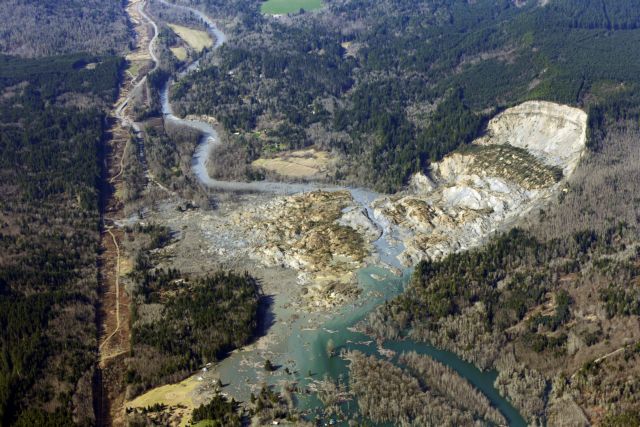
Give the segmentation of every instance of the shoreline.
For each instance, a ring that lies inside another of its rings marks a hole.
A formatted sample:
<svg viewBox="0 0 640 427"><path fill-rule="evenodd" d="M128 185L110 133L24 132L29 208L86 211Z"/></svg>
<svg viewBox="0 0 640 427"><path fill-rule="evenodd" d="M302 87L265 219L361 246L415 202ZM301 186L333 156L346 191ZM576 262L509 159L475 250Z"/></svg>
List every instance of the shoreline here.
<svg viewBox="0 0 640 427"><path fill-rule="evenodd" d="M240 400L245 400L265 382L272 384L291 381L303 384L308 381L300 374L300 370L317 371L332 376L338 368L322 358L326 352L322 347L327 335L345 336L344 326L353 326L349 321L356 316L363 317L386 299L401 293L396 281L406 281L407 277L393 277L402 267L398 255L410 246L411 239L403 234L425 236L423 216L433 232L432 220L444 222L442 230L453 241L436 250L437 258L469 247L459 240L471 236L471 246L479 246L478 236L488 237L495 228L502 225L500 219L511 219L508 214L493 218L480 216L476 222L461 220L460 224L452 220L466 215L476 219L476 208L469 196L468 183L457 182L456 167L451 167L451 158L439 162L443 187L438 187L445 204L436 216L425 199L434 196L433 190L402 193L388 197L363 189L355 188L263 181L243 182L213 180L208 174L206 164L212 149L220 142L217 132L210 123L178 118L173 113L169 95L171 85L199 65L198 59L177 74L177 78L169 78L161 91L162 110L165 121L197 130L202 133L192 158L192 171L203 187L213 190L238 192L249 191L261 194L245 197L271 198L316 190L349 192L354 205L365 213L369 221L382 231L379 237L369 242L374 247L362 267L354 270L358 280L357 289L363 290L360 295L332 308L326 306L317 311L300 304L303 288L299 278L307 272L304 267L309 261L299 257L288 240L276 241L276 260L289 268L270 268L264 254L258 255L251 251L265 242L266 235L254 241L251 236L259 227L268 226L269 218L247 212L241 196L225 210L240 213L235 222L221 220L221 214L199 214L214 227L200 229L210 249L200 251L213 265L246 268L263 275L264 293L272 301L262 321L267 331L250 344L234 351L207 370L208 376L197 374L197 381L207 382L211 376L229 384L224 390ZM377 283L371 287L378 294L370 293L361 276L362 271L390 266L389 276L369 277ZM502 182L495 184L492 174L478 184L489 196L506 192L501 189L509 186ZM406 209L406 217L391 218L385 212L399 209L395 204L403 197L414 203ZM525 212L518 209L520 199L503 201L495 198L498 211L514 203L517 207L509 214L519 218ZM263 370L265 360L275 361L281 367L272 373ZM187 219L188 213L174 220L173 229L179 229ZM395 293L388 294L387 283L396 283ZM205 20L212 32L219 31L210 20ZM381 347L377 352L383 357L389 354L387 349ZM216 39L216 48L226 41L224 36ZM478 229L493 221L493 230ZM454 366L460 358L456 354L450 354ZM497 393L491 381L487 386L496 397ZM471 170L460 169L470 177L476 176ZM390 206L380 206L379 200L385 201ZM452 238L452 232L458 232L458 240ZM335 320L337 329L328 327ZM511 407L503 398L501 404Z"/></svg>

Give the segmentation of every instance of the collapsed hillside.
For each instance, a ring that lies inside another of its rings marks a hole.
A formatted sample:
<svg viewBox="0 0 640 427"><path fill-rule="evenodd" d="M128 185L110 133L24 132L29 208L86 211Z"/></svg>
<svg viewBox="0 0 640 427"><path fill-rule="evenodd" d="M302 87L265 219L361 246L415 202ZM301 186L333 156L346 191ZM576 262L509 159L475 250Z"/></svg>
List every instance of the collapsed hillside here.
<svg viewBox="0 0 640 427"><path fill-rule="evenodd" d="M574 171L585 148L587 115L581 110L548 102L530 101L500 113L489 122L485 135L458 151L431 165L428 175L417 174L412 177L410 188L402 193L377 200L374 204L376 216L387 218L391 224L398 226L405 248L400 257L404 265L413 265L423 259L434 259L478 245L490 233L500 228L505 222L541 204L554 193L561 190L561 181Z"/></svg>
<svg viewBox="0 0 640 427"><path fill-rule="evenodd" d="M404 265L411 266L424 259L435 259L479 245L494 231L501 229L534 207L541 206L562 189L564 178L571 175L584 151L586 135L586 114L578 109L547 102L532 101L504 111L489 122L484 136L432 165L428 173L414 175L408 188L401 193L374 199L369 213L358 201L353 191L320 190L291 196L279 196L248 205L239 205L225 217L212 216L202 225L215 243L216 251L222 251L228 258L247 256L266 266L281 266L295 271L304 290L306 306L311 309L324 309L343 304L357 293L354 272L377 255L373 244L384 234L392 247L396 237L403 242L403 247L388 248L393 252L401 251L399 258Z"/></svg>

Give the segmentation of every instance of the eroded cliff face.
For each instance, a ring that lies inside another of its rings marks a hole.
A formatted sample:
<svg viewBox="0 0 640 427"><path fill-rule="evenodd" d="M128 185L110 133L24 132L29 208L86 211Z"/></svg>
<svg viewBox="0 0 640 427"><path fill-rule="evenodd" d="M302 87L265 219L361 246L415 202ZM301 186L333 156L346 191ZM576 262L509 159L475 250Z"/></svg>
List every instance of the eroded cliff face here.
<svg viewBox="0 0 640 427"><path fill-rule="evenodd" d="M563 168L564 175L569 176L577 165L585 147L587 114L583 110L549 102L537 101L530 101L506 110L491 120L487 127L487 135L474 143L484 145L503 145L507 144L525 149L546 164Z"/></svg>
<svg viewBox="0 0 640 427"><path fill-rule="evenodd" d="M585 149L587 114L578 109L548 102L530 101L504 111L490 121L485 135L464 148L431 165L429 175L418 174L414 176L407 191L396 195L379 199L374 202L374 215L385 218L399 229L405 248L399 258L406 265L413 265L423 259L435 259L480 244L485 237L518 216L543 203L562 188L562 181L574 171Z"/></svg>
<svg viewBox="0 0 640 427"><path fill-rule="evenodd" d="M383 227L387 229L385 234L391 253L397 253L394 239L401 239L405 245L399 257L403 264L411 266L423 259L433 259L480 244L493 231L503 227L511 220L537 206L542 206L556 191L561 191L563 179L573 172L585 148L586 114L578 109L546 102L528 102L498 114L488 125L486 135L431 166L429 174L415 174L405 192L375 200L370 204L364 200L358 200L350 190L319 190L288 196L279 196L250 205L245 205L219 220L220 236L214 236L220 251L226 251L230 254L246 254L266 267L281 266L295 271L303 290L306 309L324 309L345 303L358 291L354 272L366 264L382 257L376 250ZM224 236L230 233L241 238Z"/></svg>

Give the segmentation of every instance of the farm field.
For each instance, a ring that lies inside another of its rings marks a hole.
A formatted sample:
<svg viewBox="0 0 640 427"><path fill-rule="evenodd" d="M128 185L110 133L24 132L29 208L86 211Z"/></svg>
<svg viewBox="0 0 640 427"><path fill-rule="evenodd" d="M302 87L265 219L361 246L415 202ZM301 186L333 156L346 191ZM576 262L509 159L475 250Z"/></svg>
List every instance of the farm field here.
<svg viewBox="0 0 640 427"><path fill-rule="evenodd" d="M169 24L169 27L180 37L192 48L198 52L200 52L205 48L211 47L213 44L213 40L209 34L205 31L197 30L179 25L173 24Z"/></svg>
<svg viewBox="0 0 640 427"><path fill-rule="evenodd" d="M199 384L194 377L189 377L183 381L175 384L171 384L155 388L129 402L126 407L133 408L143 408L152 406L158 404L163 404L172 407L178 407L175 413L181 418L180 426L186 426L191 416L191 413L197 405L194 401L194 391Z"/></svg>
<svg viewBox="0 0 640 427"><path fill-rule="evenodd" d="M280 14L295 13L302 9L309 11L319 9L322 7L322 0L268 0L262 4L261 9L263 13L274 15Z"/></svg>
<svg viewBox="0 0 640 427"><path fill-rule="evenodd" d="M326 171L331 159L328 153L314 150L314 149L287 152L275 158L262 158L255 160L252 164L253 166L277 173L282 176L297 178L306 178Z"/></svg>

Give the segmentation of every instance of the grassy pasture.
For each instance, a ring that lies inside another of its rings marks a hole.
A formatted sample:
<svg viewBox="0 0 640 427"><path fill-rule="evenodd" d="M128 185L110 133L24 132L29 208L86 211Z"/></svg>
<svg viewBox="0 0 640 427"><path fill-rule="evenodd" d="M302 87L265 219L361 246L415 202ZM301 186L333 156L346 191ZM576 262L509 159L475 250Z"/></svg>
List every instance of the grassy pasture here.
<svg viewBox="0 0 640 427"><path fill-rule="evenodd" d="M205 48L213 46L213 40L209 34L206 31L198 30L174 24L169 24L169 27L192 48L197 52L201 52Z"/></svg>
<svg viewBox="0 0 640 427"><path fill-rule="evenodd" d="M140 72L140 71L144 66L148 64L148 61L130 61L130 64L128 70L130 74L134 77L137 77Z"/></svg>
<svg viewBox="0 0 640 427"><path fill-rule="evenodd" d="M268 0L261 5L261 11L264 13L273 15L280 14L295 13L302 9L309 11L319 9L322 7L322 0Z"/></svg>
<svg viewBox="0 0 640 427"><path fill-rule="evenodd" d="M187 53L185 48L183 47L173 47L169 49L171 50L171 51L178 60L183 61L187 59Z"/></svg>
<svg viewBox="0 0 640 427"><path fill-rule="evenodd" d="M193 399L195 390L199 383L194 377L190 377L180 383L164 385L150 390L144 394L127 403L127 407L134 408L142 408L158 404L164 404L170 407L174 407L181 406L173 412L182 416L182 420L180 427L186 426L190 420L193 409L197 406Z"/></svg>
<svg viewBox="0 0 640 427"><path fill-rule="evenodd" d="M306 150L290 151L273 158L261 158L253 161L252 166L275 172L282 176L297 178L307 178L322 172L326 171L331 159L327 152L322 152L311 149Z"/></svg>

